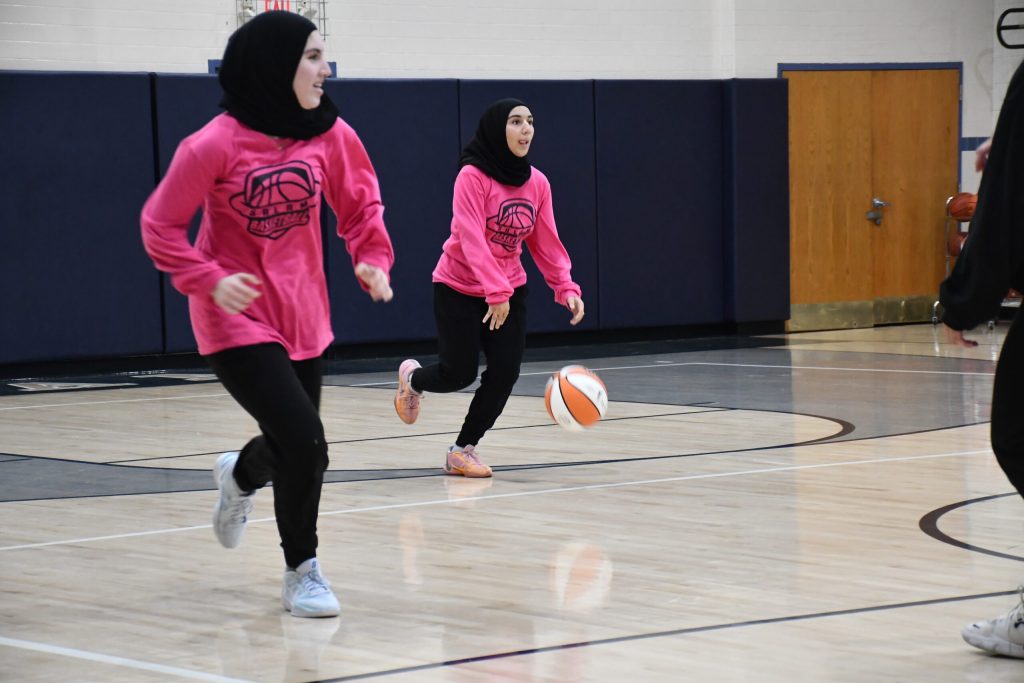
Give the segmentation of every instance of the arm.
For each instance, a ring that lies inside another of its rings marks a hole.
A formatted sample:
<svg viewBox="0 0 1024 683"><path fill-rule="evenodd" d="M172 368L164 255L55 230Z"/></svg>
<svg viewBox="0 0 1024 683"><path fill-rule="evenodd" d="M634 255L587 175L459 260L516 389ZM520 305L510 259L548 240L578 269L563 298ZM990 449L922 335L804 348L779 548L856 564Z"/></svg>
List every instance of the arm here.
<svg viewBox="0 0 1024 683"><path fill-rule="evenodd" d="M364 147L353 129L340 120L328 134L334 137L328 157L328 167L325 171L325 195L338 218L338 235L344 239L359 284L376 301L389 301L392 297L388 274L394 262L393 248L383 220L383 208L377 177Z"/></svg>
<svg viewBox="0 0 1024 683"><path fill-rule="evenodd" d="M556 302L569 308L573 315L570 324L575 325L583 318L584 310L580 286L571 280L571 260L558 235L554 220L550 186L542 197L534 230L526 239L526 244L535 262L555 296Z"/></svg>
<svg viewBox="0 0 1024 683"><path fill-rule="evenodd" d="M990 137L979 146L976 150L975 170L981 174L986 164L991 150L992 142L992 138Z"/></svg>
<svg viewBox="0 0 1024 683"><path fill-rule="evenodd" d="M964 335L963 330L958 330L951 328L947 323L942 323L943 333L947 343L965 348L972 348L978 345L978 341L967 339ZM992 137L988 137L976 150L975 168L978 173L983 172L988 160L991 151L992 143Z"/></svg>
<svg viewBox="0 0 1024 683"><path fill-rule="evenodd" d="M202 162L187 138L178 148L165 176L143 207L140 220L144 247L158 269L170 274L173 286L185 295L211 293L221 279L229 275L216 261L205 256L192 246L188 238L189 224L216 180L216 174L209 163Z"/></svg>

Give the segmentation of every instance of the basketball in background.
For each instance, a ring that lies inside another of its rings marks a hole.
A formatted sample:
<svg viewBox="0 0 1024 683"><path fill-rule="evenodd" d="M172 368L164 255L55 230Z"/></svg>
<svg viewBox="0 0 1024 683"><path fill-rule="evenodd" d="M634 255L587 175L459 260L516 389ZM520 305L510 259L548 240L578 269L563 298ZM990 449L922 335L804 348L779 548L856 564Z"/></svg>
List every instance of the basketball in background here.
<svg viewBox="0 0 1024 683"><path fill-rule="evenodd" d="M963 244L967 237L967 233L958 230L950 233L947 237L947 253L949 257L958 257L962 250Z"/></svg>
<svg viewBox="0 0 1024 683"><path fill-rule="evenodd" d="M976 194L968 192L960 192L948 198L946 204L947 215L955 220L962 222L970 221L974 213L977 199Z"/></svg>
<svg viewBox="0 0 1024 683"><path fill-rule="evenodd" d="M606 414L608 399L607 390L602 380L592 371L580 365L571 365L562 368L548 380L545 390L545 406L549 415L557 423L570 431L580 431L597 423Z"/></svg>

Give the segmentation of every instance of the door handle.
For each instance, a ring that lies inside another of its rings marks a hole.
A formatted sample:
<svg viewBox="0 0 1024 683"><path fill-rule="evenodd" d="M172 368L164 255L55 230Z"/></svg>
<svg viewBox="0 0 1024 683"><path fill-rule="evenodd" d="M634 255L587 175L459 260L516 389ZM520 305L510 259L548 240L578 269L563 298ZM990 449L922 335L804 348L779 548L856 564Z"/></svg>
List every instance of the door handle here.
<svg viewBox="0 0 1024 683"><path fill-rule="evenodd" d="M889 206L889 203L877 197L872 199L872 205L874 208L866 213L866 218L873 221L877 225L881 225L883 217L883 208Z"/></svg>

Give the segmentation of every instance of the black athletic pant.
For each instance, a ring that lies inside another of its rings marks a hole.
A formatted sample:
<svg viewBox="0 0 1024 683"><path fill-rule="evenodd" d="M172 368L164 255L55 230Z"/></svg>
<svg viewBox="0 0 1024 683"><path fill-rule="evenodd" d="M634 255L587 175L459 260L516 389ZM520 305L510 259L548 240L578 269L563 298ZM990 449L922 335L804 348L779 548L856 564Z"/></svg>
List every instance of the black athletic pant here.
<svg viewBox="0 0 1024 683"><path fill-rule="evenodd" d="M1018 312L1011 325L1003 344L995 373L991 414L991 443L999 464L1020 495L1024 496L1024 413L1024 317Z"/></svg>
<svg viewBox="0 0 1024 683"><path fill-rule="evenodd" d="M438 332L438 348L439 362L415 371L412 386L418 391L445 393L457 391L473 383L477 376L480 350L484 353L487 368L480 376L480 385L476 391L456 442L458 446L476 445L501 414L518 378L525 346L527 289L525 285L515 289L509 301L510 309L505 323L496 331L489 330L489 323L481 323L488 309L485 299L464 295L441 283L434 283L434 311Z"/></svg>
<svg viewBox="0 0 1024 683"><path fill-rule="evenodd" d="M282 345L269 343L230 349L205 357L228 393L258 422L262 434L253 438L242 448L234 472L235 480L243 491L258 490L272 480L276 520L287 566L294 568L304 561L316 556L317 542L316 528L323 476L328 464L327 446L319 413L323 361L320 357L303 361L291 361Z"/></svg>

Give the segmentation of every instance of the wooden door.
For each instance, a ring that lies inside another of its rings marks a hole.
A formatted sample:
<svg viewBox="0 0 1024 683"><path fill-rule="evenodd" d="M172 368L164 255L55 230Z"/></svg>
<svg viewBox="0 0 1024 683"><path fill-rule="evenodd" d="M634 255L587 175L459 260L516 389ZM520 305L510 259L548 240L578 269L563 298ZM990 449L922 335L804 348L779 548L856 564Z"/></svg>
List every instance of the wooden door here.
<svg viewBox="0 0 1024 683"><path fill-rule="evenodd" d="M944 270L944 199L957 191L959 92L959 73L955 70L881 70L877 71L786 71L790 90L791 316L789 330L800 330L871 326L875 324L928 320ZM875 198L886 202L879 225L866 216Z"/></svg>

